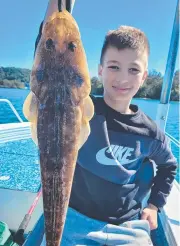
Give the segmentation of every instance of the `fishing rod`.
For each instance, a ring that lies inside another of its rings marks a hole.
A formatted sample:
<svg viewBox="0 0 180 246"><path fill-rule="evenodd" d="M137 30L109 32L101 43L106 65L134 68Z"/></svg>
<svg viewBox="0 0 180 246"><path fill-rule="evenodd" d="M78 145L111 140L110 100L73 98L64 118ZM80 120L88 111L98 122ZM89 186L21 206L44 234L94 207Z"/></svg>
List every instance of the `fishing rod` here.
<svg viewBox="0 0 180 246"><path fill-rule="evenodd" d="M13 242L17 243L19 245L23 245L24 241L24 233L28 225L31 218L33 212L42 194L42 189L40 186L40 189L35 198L27 214L24 216L23 220L20 225L17 231L14 235L13 238Z"/></svg>

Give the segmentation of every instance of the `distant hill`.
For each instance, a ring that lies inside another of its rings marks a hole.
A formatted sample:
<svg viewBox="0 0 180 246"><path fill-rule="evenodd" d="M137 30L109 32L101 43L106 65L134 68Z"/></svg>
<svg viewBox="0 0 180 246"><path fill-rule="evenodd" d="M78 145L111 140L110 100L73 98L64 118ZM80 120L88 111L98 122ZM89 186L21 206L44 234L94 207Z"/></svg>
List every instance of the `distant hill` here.
<svg viewBox="0 0 180 246"><path fill-rule="evenodd" d="M0 67L0 87L15 88L20 88L22 89L26 87L29 87L29 83L30 75L31 70L24 68L6 67Z"/></svg>
<svg viewBox="0 0 180 246"><path fill-rule="evenodd" d="M148 76L142 87L141 87L137 93L134 97L137 98L143 98L156 99L160 99L161 92L163 80L163 76L158 72L155 70L151 70L153 71L150 71ZM179 101L180 96L179 83L179 75L180 71L178 69L174 74L170 100L175 101ZM91 93L94 94L102 95L103 93L103 88L102 84L97 77L93 77L91 80Z"/></svg>
<svg viewBox="0 0 180 246"><path fill-rule="evenodd" d="M32 70L23 68L7 67L0 67L0 87L15 88L19 88L24 89L25 87L29 88L30 73L31 71ZM142 98L159 99L160 97L161 90L163 81L163 77L160 73L155 70L151 70L153 71L150 71L148 76L145 82L138 92L135 96L137 98ZM180 71L178 70L174 73L173 82L171 93L171 100L174 101L179 101L180 96L179 85L179 75ZM91 93L93 94L102 95L103 93L103 88L102 84L97 77L92 77L91 80Z"/></svg>

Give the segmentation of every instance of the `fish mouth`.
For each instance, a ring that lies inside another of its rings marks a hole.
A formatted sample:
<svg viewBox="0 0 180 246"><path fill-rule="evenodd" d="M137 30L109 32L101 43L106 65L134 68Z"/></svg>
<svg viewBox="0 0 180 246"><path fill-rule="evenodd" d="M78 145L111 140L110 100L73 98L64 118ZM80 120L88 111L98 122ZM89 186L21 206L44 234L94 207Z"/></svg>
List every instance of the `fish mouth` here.
<svg viewBox="0 0 180 246"><path fill-rule="evenodd" d="M52 22L56 20L57 19L66 20L67 22L71 22L73 25L78 31L79 33L79 28L75 20L71 14L71 13L64 9L62 10L61 8L60 12L58 11L59 12L55 12L50 16L49 17L45 23L45 25L43 25L43 28L42 33L46 28L47 24Z"/></svg>

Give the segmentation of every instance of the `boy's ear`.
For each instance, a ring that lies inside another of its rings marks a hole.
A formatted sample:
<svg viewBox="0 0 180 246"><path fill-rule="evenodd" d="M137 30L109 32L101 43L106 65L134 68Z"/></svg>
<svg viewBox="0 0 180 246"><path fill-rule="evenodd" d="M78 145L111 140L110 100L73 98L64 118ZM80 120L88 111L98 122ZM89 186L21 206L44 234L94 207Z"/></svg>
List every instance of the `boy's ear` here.
<svg viewBox="0 0 180 246"><path fill-rule="evenodd" d="M148 71L146 70L143 75L142 80L141 86L142 86L148 75Z"/></svg>
<svg viewBox="0 0 180 246"><path fill-rule="evenodd" d="M98 75L101 76L102 76L102 65L100 63L98 66Z"/></svg>

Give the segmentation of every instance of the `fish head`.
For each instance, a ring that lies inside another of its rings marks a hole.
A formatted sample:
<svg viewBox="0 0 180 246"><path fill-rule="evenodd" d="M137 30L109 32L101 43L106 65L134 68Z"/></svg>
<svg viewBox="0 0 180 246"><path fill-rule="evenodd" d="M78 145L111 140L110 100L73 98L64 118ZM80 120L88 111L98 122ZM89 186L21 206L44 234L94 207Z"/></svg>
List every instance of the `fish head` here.
<svg viewBox="0 0 180 246"><path fill-rule="evenodd" d="M90 78L86 56L81 39L80 32L77 23L68 11L65 10L61 12L54 12L52 16L49 17L42 30L41 38L38 44L35 56L34 63L31 74L30 85L31 83L31 89L39 100L40 104L46 104L51 102L54 97L57 104L69 104L73 106L78 106L82 100L89 95L91 87Z"/></svg>

